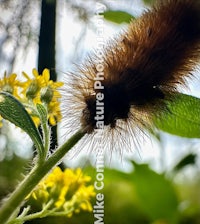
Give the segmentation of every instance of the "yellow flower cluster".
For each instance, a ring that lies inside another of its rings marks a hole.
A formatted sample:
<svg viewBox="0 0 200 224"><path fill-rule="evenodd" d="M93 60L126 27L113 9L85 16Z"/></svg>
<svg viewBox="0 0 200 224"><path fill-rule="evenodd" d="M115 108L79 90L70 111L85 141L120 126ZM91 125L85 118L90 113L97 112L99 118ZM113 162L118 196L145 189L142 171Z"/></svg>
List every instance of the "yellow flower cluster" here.
<svg viewBox="0 0 200 224"><path fill-rule="evenodd" d="M54 125L61 120L60 104L59 100L61 96L58 90L63 84L62 82L55 82L50 79L50 74L48 69L44 69L41 76L36 69L32 70L33 76L31 77L24 72L22 73L26 80L22 82L16 79L18 75L14 74L11 74L7 77L5 73L4 76L0 81L0 91L4 91L11 94L24 104L27 110L32 117L37 127L40 123L40 121L37 113L35 109L35 104L42 104L46 106L48 114L49 124Z"/></svg>
<svg viewBox="0 0 200 224"><path fill-rule="evenodd" d="M92 212L91 198L95 196L95 193L93 185L86 185L91 181L91 177L83 174L81 169L79 168L75 170L70 169L66 169L63 171L57 166L45 179L40 182L36 188L28 197L28 198L37 202L44 206L51 201L53 202L50 209L54 209L55 214L61 212L70 218L74 213L78 213L82 210Z"/></svg>

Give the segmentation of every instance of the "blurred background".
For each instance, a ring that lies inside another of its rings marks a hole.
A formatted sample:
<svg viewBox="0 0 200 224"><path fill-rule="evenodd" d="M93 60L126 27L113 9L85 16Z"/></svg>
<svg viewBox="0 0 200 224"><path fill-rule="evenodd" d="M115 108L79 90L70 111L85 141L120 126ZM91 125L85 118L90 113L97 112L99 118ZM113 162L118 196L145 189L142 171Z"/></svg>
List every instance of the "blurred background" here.
<svg viewBox="0 0 200 224"><path fill-rule="evenodd" d="M200 224L200 139L190 139L182 138L158 131L155 135L145 142L140 149L133 147L132 152L125 151L122 156L118 153L112 155L112 159L108 159L104 173L105 179L105 223L135 223L139 224L146 223L177 223ZM0 76L3 77L4 73L15 73L20 75L22 71L31 74L33 68L37 68L40 74L45 67L51 69L51 79L63 81L66 72L73 70L73 65L81 62L97 45L96 36L97 25L95 21L95 5L97 1L92 0L0 0ZM3 126L0 130L0 200L12 191L21 178L21 173L25 173L30 168L30 162L33 157L33 149L31 141L26 134L8 122L4 122ZM126 28L131 19L136 19L143 11L148 9L154 1L146 0L99 0L98 2L106 6L105 20L103 25L105 42ZM95 163L95 155L91 155L91 151L87 150L81 153L73 152L73 156L67 155L62 166L81 167L95 179L95 169L90 165ZM45 223L94 223L93 214L83 214L66 219L54 219L46 220ZM62 124L52 128L53 133L51 149L55 149L62 142L65 131ZM197 73L197 78L191 81L190 89L182 92L199 97L200 77ZM31 223L44 223L44 220L38 221Z"/></svg>

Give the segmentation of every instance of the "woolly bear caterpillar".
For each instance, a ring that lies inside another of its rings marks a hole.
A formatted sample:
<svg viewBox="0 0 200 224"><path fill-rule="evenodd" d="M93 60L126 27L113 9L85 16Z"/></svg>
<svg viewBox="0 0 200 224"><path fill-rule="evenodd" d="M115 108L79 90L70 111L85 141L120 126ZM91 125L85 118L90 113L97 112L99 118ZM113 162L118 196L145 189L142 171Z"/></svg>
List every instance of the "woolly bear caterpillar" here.
<svg viewBox="0 0 200 224"><path fill-rule="evenodd" d="M132 21L126 31L117 38L110 41L105 48L101 63L103 67L102 76L99 75L100 80L97 86L97 73L98 75L97 63L99 59L97 55L91 55L82 65L78 66L77 71L70 74L71 78L71 82L67 84L64 95L64 106L63 113L67 125L71 130L77 130L81 127L87 134L92 136L95 134L95 130L103 128L104 140L106 144L111 135L113 139L112 144L119 142L123 144L132 141L137 142L138 138L138 131L142 132L152 125L152 117L164 110L167 110L166 101L173 100L173 93L177 91L178 86L182 85L186 85L186 78L191 77L194 70L200 59L200 5L199 1L193 0L167 0L158 2L151 10L145 12L141 17L136 20ZM101 119L97 119L98 108L101 104L103 107ZM134 136L128 140L128 135Z"/></svg>

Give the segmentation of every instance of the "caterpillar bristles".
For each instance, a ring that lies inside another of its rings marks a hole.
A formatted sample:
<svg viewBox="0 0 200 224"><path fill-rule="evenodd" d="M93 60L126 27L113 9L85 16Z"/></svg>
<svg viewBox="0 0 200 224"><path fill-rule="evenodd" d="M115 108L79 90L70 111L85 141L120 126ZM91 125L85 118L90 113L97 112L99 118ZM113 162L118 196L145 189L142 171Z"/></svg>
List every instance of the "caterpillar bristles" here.
<svg viewBox="0 0 200 224"><path fill-rule="evenodd" d="M87 60L72 73L70 73L64 90L63 113L67 125L70 131L77 130L82 127L88 135L94 136L96 130L103 128L103 140L107 144L111 135L114 142L120 142L124 147L124 143L131 144L131 142L137 143L141 133L145 133L145 129L153 126L152 117L167 109L166 104L167 100L173 100L173 94L178 91L178 86L187 86L187 78L191 77L200 59L200 3L196 0L166 0L162 1L158 1L152 9L147 11L139 18L131 22L126 31L115 39L110 40L104 50L101 59L98 54L90 55ZM103 105L103 123L97 119L97 110L99 105ZM100 61L102 70L97 66Z"/></svg>

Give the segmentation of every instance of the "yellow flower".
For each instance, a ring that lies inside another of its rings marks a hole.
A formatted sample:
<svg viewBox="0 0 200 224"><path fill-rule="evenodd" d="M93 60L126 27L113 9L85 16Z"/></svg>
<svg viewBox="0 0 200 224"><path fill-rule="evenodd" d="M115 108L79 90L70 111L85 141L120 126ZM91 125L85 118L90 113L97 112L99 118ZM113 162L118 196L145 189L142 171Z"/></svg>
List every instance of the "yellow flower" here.
<svg viewBox="0 0 200 224"><path fill-rule="evenodd" d="M13 73L8 76L7 77L5 72L3 79L0 79L0 90L3 91L7 92L13 95L18 98L19 98L18 91L19 85L20 87L20 82L17 80L16 79L17 75Z"/></svg>
<svg viewBox="0 0 200 224"><path fill-rule="evenodd" d="M37 98L39 90L44 86L44 84L42 76L41 77L36 69L34 69L33 68L32 73L34 77L32 79L24 72L22 72L23 75L27 80L24 82L22 88L23 86L22 94L28 98L29 99L33 99Z"/></svg>
<svg viewBox="0 0 200 224"><path fill-rule="evenodd" d="M48 113L49 123L53 126L60 121L61 121L62 117L60 107L60 102L54 101L56 102L50 102L48 106Z"/></svg>
<svg viewBox="0 0 200 224"><path fill-rule="evenodd" d="M81 169L71 170L73 169L66 169L63 171L57 166L44 180L40 182L36 188L28 197L33 199L38 203L46 204L53 199L53 204L51 208L55 210L55 212L59 212L64 211L69 218L74 213L78 213L82 210L92 212L91 198L95 196L95 193L93 185L87 185L91 181L91 177L83 174Z"/></svg>
<svg viewBox="0 0 200 224"><path fill-rule="evenodd" d="M61 94L56 90L64 84L61 82L55 82L51 80L49 80L50 78L50 74L48 69L44 69L42 73L43 80L44 84L44 86L41 91L42 92L41 97L41 101L45 102L46 103L53 102L58 100L58 98L61 98Z"/></svg>
<svg viewBox="0 0 200 224"><path fill-rule="evenodd" d="M38 71L34 68L32 72L33 74L33 78L30 78L27 74L23 72L23 74L26 79L27 80L23 83L23 87L22 94L24 95L28 98L29 102L27 103L31 103L30 100L32 101L33 106L37 104L43 104L47 107L49 123L53 126L57 124L61 119L62 117L60 109L60 105L59 98L61 98L61 94L59 93L58 88L62 86L64 84L61 82L55 82L51 80L50 79L50 74L48 69L44 69L41 75L39 75ZM27 108L33 119L37 127L40 123L40 121L38 117L33 112L30 108Z"/></svg>
<svg viewBox="0 0 200 224"><path fill-rule="evenodd" d="M94 190L93 186L87 186L89 187L83 186L76 192L76 193L73 197L74 200L76 204L79 204L76 209L75 212L80 212L80 209L87 211L92 211L92 207L90 202L89 204L88 200L85 200L85 198L92 197L96 194L94 194Z"/></svg>
<svg viewBox="0 0 200 224"><path fill-rule="evenodd" d="M21 82L16 79L17 77L17 75L13 73L7 76L5 72L4 74L4 76L1 80L0 78L0 91L8 92L9 93L13 95L17 98L20 99L19 93L19 89L21 86ZM2 121L3 119L0 115L0 127L2 127Z"/></svg>
<svg viewBox="0 0 200 224"><path fill-rule="evenodd" d="M44 82L44 86L41 90L40 98L42 102L46 103L47 105L48 113L49 123L54 126L57 123L62 119L62 115L61 115L59 98L61 98L61 95L57 89L61 87L63 84L63 82L55 82L51 80L49 80L50 78L50 74L48 69L44 69L42 73L43 80Z"/></svg>
<svg viewBox="0 0 200 224"><path fill-rule="evenodd" d="M49 123L53 126L57 124L62 118L59 99L61 98L61 94L59 93L58 88L64 84L61 82L55 82L50 79L50 73L48 69L44 69L41 75L39 73L36 69L32 69L32 76L29 76L27 73L23 72L22 73L25 78L25 82L21 82L17 80L17 75L13 73L6 77L6 72L3 77L0 81L0 91L4 91L8 92L14 96L23 103L26 109L31 116L36 126L38 126L41 122L37 111L36 104L43 104L47 110L48 117ZM2 125L2 119L0 116L0 128Z"/></svg>

